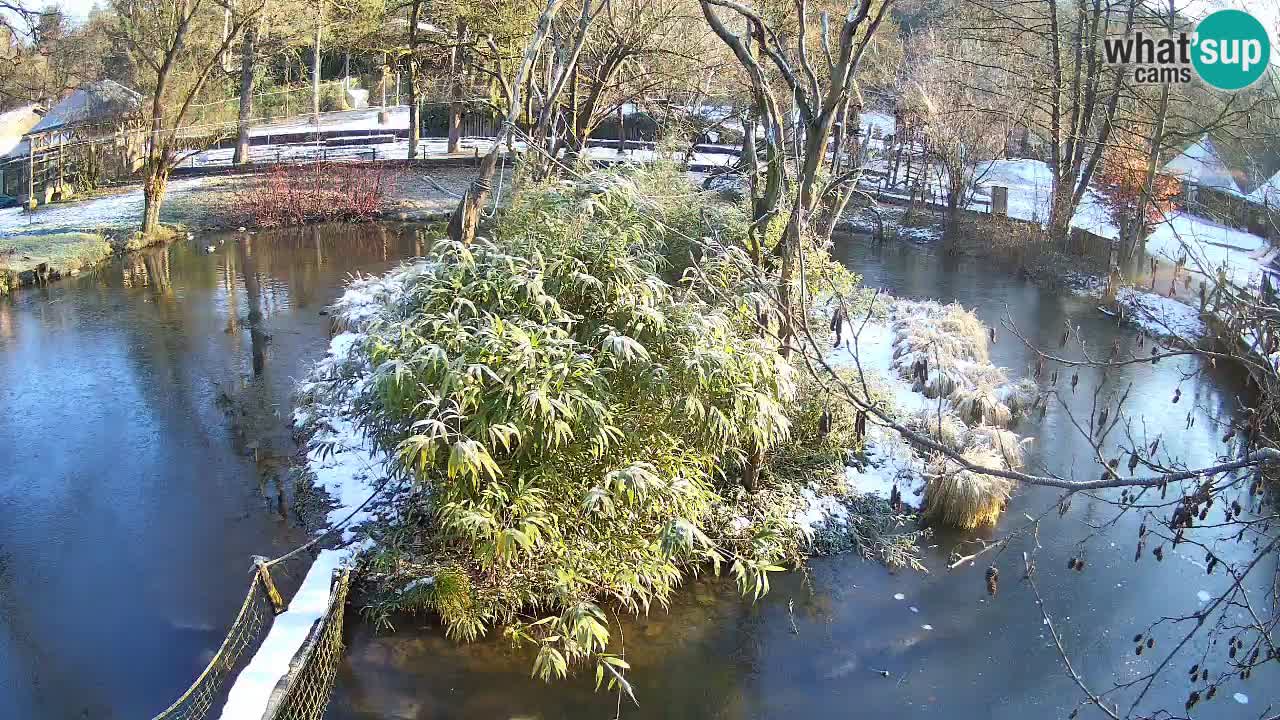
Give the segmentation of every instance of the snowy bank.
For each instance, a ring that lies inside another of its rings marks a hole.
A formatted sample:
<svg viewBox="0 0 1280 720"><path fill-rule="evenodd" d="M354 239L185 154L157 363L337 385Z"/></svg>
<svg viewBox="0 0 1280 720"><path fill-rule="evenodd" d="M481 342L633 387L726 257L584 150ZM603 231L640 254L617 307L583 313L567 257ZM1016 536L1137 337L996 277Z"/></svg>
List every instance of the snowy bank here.
<svg viewBox="0 0 1280 720"><path fill-rule="evenodd" d="M1269 266L1272 247L1265 238L1182 212L1175 212L1156 225L1146 240L1147 254L1174 262L1185 258L1189 269L1211 276L1220 269L1224 270L1226 280L1238 286L1246 287L1255 283L1264 269Z"/></svg>
<svg viewBox="0 0 1280 720"><path fill-rule="evenodd" d="M323 488L335 505L326 516L328 529L342 523L340 548L321 550L285 613L276 618L266 639L233 685L221 715L222 720L240 720L261 716L278 684L289 671L289 665L306 640L314 624L324 616L331 602L331 582L334 572L351 561L364 544L356 542L356 528L371 517L366 504L382 482L392 474L390 459L362 434L349 413L351 400L362 390L372 372L358 351L365 338L363 330L402 295L405 281L423 268L422 264L405 266L380 278L359 277L352 280L343 296L332 305L334 321L343 331L332 338L327 355L317 363L298 390L302 401L294 414L295 427L310 435L306 460L316 488Z"/></svg>
<svg viewBox="0 0 1280 720"><path fill-rule="evenodd" d="M1207 335L1207 329L1197 309L1174 299L1156 293L1130 288L1122 288L1117 293L1116 300L1126 319L1153 335L1161 337L1177 337L1193 342Z"/></svg>
<svg viewBox="0 0 1280 720"><path fill-rule="evenodd" d="M1005 469L1021 465L1023 449L1031 440L981 420L1004 419L1004 424L1028 410L1036 389L1031 381L1010 381L1005 371L989 363L986 329L971 312L932 301L884 300L888 318L846 322L841 333L842 343L826 355L826 362L836 369L860 367L865 377L890 397L890 414L913 429L959 452L983 455L988 461ZM844 490L848 496L869 495L899 502L906 508L921 510L933 459L924 456L898 433L869 419L862 461L845 467ZM804 492L805 504L793 519L811 530L828 523L842 524L848 520L848 511L838 495L822 494L812 487ZM988 402L971 427L960 420L960 412L973 413L982 402ZM933 370L921 368L924 358L933 358Z"/></svg>

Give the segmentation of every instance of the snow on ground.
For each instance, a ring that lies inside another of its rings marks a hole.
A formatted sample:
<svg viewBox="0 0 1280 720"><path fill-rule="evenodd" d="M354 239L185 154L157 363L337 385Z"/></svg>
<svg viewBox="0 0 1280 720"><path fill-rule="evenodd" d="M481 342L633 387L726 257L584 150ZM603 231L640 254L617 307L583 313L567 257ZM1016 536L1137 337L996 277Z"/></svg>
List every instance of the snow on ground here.
<svg viewBox="0 0 1280 720"><path fill-rule="evenodd" d="M0 236L30 233L84 231L102 228L115 229L137 227L142 223L143 195L140 186L125 191L87 200L53 204L41 207L36 212L28 213L19 207L0 209ZM172 181L166 195L166 202L180 202L182 197L191 194L205 182L207 178L185 178Z"/></svg>
<svg viewBox="0 0 1280 720"><path fill-rule="evenodd" d="M930 226L928 227L918 227L900 226L895 229L899 238L913 243L931 243L941 240L943 233L942 228Z"/></svg>
<svg viewBox="0 0 1280 720"><path fill-rule="evenodd" d="M821 495L812 487L802 488L800 492L804 505L800 507L792 517L793 522L803 529L811 533L830 523L844 524L848 518L848 510L843 504L838 496L826 494Z"/></svg>
<svg viewBox="0 0 1280 720"><path fill-rule="evenodd" d="M860 117L861 127L865 129L869 126L872 128L873 134L876 129L880 130L882 138L896 133L896 122L894 117L886 113L878 112L863 112Z"/></svg>
<svg viewBox="0 0 1280 720"><path fill-rule="evenodd" d="M348 412L350 399L361 390L372 371L357 352L365 336L360 330L376 317L381 309L401 295L406 280L426 267L420 264L403 267L381 278L356 277L342 297L332 305L333 317L347 329L331 339L329 351L299 388L300 394L313 400L295 410L294 421L299 428L314 430L306 461L318 487L324 488L336 506L327 514L328 527L347 521L341 532L342 548L321 550L285 613L276 618L266 639L232 686L220 718L227 720L261 717L277 684L284 677L315 622L325 615L330 603L331 580L334 572L347 563L364 544L353 544L355 527L370 517L364 506L379 482L391 472L388 461L359 430Z"/></svg>
<svg viewBox="0 0 1280 720"><path fill-rule="evenodd" d="M1035 222L1045 226L1049 220L1053 180L1051 170L1045 162L1032 159L1010 159L993 161L977 171L975 175L982 190L981 195L989 198L991 186L1004 186L1009 189L1008 208L1010 217ZM1070 225L1111 239L1118 236L1119 230L1112 222L1108 211L1101 198L1088 188L1083 197ZM971 205L970 210L989 210L989 206L984 202Z"/></svg>
<svg viewBox="0 0 1280 720"><path fill-rule="evenodd" d="M929 401L913 389L892 370L893 334L886 321L874 319L864 323L859 319L845 325L841 335L843 342L825 355L826 362L836 369L861 369L867 380L878 388L885 389L898 411L913 412L928 407ZM870 418L864 449L865 461L861 465L845 467L845 492L850 496L873 495L889 500L896 481L905 504L918 506L915 491L922 487L923 475L912 470L923 468L923 460L918 459L908 444L895 432L882 427ZM813 532L828 523L845 524L849 514L839 495L823 493L815 486L800 491L804 503L791 519L803 528Z"/></svg>
<svg viewBox="0 0 1280 720"><path fill-rule="evenodd" d="M383 108L367 108L356 110L321 113L318 129L322 132L340 132L367 131L372 134L408 129L409 109L407 105L385 107L388 122L380 123L378 117ZM317 127L312 116L308 114L261 124L250 128L250 135L254 137L289 134L303 134L316 132Z"/></svg>
<svg viewBox="0 0 1280 720"><path fill-rule="evenodd" d="M250 147L250 161L261 163L293 162L322 160L345 161L404 160L408 158L409 143L406 139L399 138L392 142L334 145L299 143L256 145ZM623 151L610 147L591 146L587 149L586 156L595 161L653 163L659 156L658 151L642 148L629 148ZM198 168L231 166L234 151L231 147L200 151L183 159L179 166ZM731 167L737 160L737 153L696 152L689 159L689 164L708 167ZM448 156L446 138L426 138L419 142L419 158ZM464 138L461 145L462 155L487 154L492 147L492 140L485 138ZM517 151L524 151L527 146L522 141L514 144Z"/></svg>
<svg viewBox="0 0 1280 720"><path fill-rule="evenodd" d="M1237 285L1246 286L1254 283L1269 262L1270 243L1262 237L1216 223L1210 220L1177 211L1155 227L1146 242L1148 254L1172 261L1186 257L1188 269L1212 275L1220 268L1225 269L1227 280Z"/></svg>
<svg viewBox="0 0 1280 720"><path fill-rule="evenodd" d="M977 446L991 428L966 428L956 419L949 400L929 399L909 382L912 354L919 349L907 347L908 333L938 322L934 314L950 312L950 308L936 303L884 300L890 320L872 319L864 324L860 318L846 323L841 335L845 342L827 354L826 360L834 368L860 368L871 384L890 398L893 413L900 418L913 418L909 423L920 422L936 413L964 429L964 445ZM904 505L918 509L921 505L925 483L926 459L895 431L869 417L863 464L846 466L845 491L853 495L874 495L889 500L896 485ZM796 516L796 521L810 528L820 525L826 520L843 521L846 517L837 497L810 490L803 495L807 503ZM1012 404L1012 396L1026 393L1025 381L1006 381L996 389L997 396ZM986 362L974 362L973 373L987 382L1003 376L1003 372ZM895 344L903 351L895 358ZM1020 443L1030 442L1030 438L1023 438Z"/></svg>
<svg viewBox="0 0 1280 720"><path fill-rule="evenodd" d="M1271 246L1266 239L1248 232L1227 227L1208 219L1177 211L1156 225L1147 240L1148 254L1173 261L1187 256L1189 269L1213 275L1220 268L1225 268L1229 282L1244 286L1254 283L1270 261ZM1009 187L1009 216L1042 224L1048 221L1053 177L1047 165L1036 159L995 160L978 173L981 190L979 196L989 199L991 186ZM1070 225L1109 239L1116 239L1120 235L1102 198L1090 188L1085 193ZM971 205L970 209L988 211L989 207L985 201Z"/></svg>
<svg viewBox="0 0 1280 720"><path fill-rule="evenodd" d="M402 160L408 158L408 143L406 139L399 138L392 142L361 144L328 145L309 143L292 143L252 145L250 149L250 161L256 163L271 163L325 160L340 161ZM181 161L180 167L223 167L231 165L234 153L234 148L215 148L192 154ZM419 142L420 157L447 156L447 138L427 138ZM462 142L462 153L467 155L488 153L492 146L491 140L482 138L465 138Z"/></svg>
<svg viewBox="0 0 1280 720"><path fill-rule="evenodd" d="M1207 329L1200 317L1197 309L1174 299L1159 294L1131 288L1121 288L1117 294L1117 303L1123 308L1126 319L1156 336L1176 336L1193 342L1207 334Z"/></svg>

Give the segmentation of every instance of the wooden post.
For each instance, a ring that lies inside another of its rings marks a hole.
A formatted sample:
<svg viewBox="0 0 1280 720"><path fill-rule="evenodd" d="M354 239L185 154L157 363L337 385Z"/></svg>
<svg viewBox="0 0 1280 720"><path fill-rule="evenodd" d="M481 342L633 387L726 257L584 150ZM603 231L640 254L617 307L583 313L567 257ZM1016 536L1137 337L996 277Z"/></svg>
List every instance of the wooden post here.
<svg viewBox="0 0 1280 720"><path fill-rule="evenodd" d="M1008 187L1002 186L993 186L991 197L991 214L994 216L1008 216Z"/></svg>
<svg viewBox="0 0 1280 720"><path fill-rule="evenodd" d="M266 563L267 558L260 556L253 556L253 561L257 569L258 574L263 583L268 598L276 615L283 613L287 608L280 593L275 586Z"/></svg>
<svg viewBox="0 0 1280 720"><path fill-rule="evenodd" d="M28 183L28 196L26 205L29 210L34 210L36 206L34 190L35 168L34 164L35 156L35 137L30 137L29 142Z"/></svg>

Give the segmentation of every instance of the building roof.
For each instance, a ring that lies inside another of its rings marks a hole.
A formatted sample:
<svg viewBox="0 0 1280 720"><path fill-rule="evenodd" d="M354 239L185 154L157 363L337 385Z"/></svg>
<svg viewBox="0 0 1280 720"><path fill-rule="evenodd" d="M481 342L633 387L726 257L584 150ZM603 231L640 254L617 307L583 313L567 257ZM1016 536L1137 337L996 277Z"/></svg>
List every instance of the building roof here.
<svg viewBox="0 0 1280 720"><path fill-rule="evenodd" d="M101 123L110 122L136 111L141 107L143 98L140 94L111 80L107 79L81 86L48 111L42 120L31 129L30 133L41 133L67 126L86 123Z"/></svg>
<svg viewBox="0 0 1280 720"><path fill-rule="evenodd" d="M1244 196L1234 174L1227 164L1213 139L1206 133L1163 167L1163 172L1180 178L1205 188L1220 190Z"/></svg>
<svg viewBox="0 0 1280 720"><path fill-rule="evenodd" d="M1264 182L1254 189L1246 196L1246 200L1254 203L1271 207L1280 207L1280 172L1277 172Z"/></svg>
<svg viewBox="0 0 1280 720"><path fill-rule="evenodd" d="M44 111L43 107L36 104L32 104L10 110L0 114L0 156L7 154L21 142L24 135L41 120Z"/></svg>

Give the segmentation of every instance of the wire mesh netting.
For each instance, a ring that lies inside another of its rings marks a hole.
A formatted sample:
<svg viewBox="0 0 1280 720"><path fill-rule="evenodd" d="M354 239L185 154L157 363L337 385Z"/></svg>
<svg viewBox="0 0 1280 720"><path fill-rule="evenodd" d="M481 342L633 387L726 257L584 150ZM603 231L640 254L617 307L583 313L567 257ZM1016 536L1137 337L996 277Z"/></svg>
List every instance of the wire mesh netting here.
<svg viewBox="0 0 1280 720"><path fill-rule="evenodd" d="M223 643L206 668L185 693L169 707L156 716L154 720L199 720L209 717L224 698L225 681L248 651L258 646L274 614L259 576L255 572L244 602Z"/></svg>
<svg viewBox="0 0 1280 720"><path fill-rule="evenodd" d="M261 717L272 720L318 720L323 716L331 694L343 649L342 639L344 614L350 570L344 569L335 575L326 613L314 626L306 642L293 659L284 682L274 692ZM206 668L184 694L152 720L200 720L217 717L226 696L228 679L251 658L270 628L273 610L263 578L255 572L243 604L224 641Z"/></svg>
<svg viewBox="0 0 1280 720"><path fill-rule="evenodd" d="M323 618L316 624L303 647L295 657L283 693L277 693L269 709L271 720L320 720L323 716L332 692L338 666L342 660L343 644L342 640L344 612L349 582L349 570L344 569L336 575L330 595L330 604Z"/></svg>

